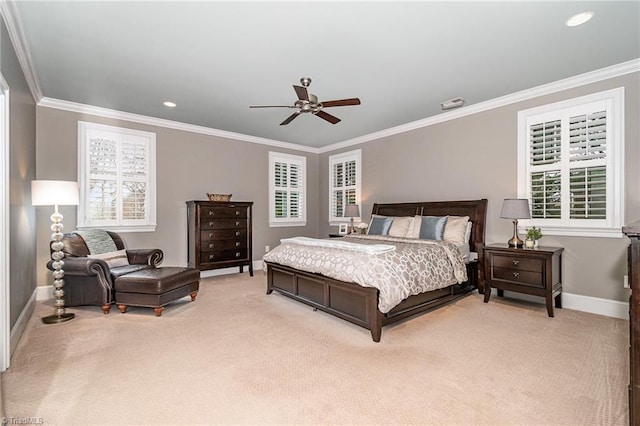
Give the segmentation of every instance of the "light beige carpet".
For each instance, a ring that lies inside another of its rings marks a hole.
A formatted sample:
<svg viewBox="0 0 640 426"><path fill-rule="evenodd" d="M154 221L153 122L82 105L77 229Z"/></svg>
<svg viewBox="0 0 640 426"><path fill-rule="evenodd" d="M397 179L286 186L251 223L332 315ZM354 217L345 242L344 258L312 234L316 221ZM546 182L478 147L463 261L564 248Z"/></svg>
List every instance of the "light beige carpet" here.
<svg viewBox="0 0 640 426"><path fill-rule="evenodd" d="M98 424L404 424L627 425L628 321L563 309L556 310L556 318L548 318L544 305L493 297L488 305L475 293L454 304L383 329L381 343L373 343L368 331L276 294L265 295L266 277L260 270L252 279L246 274L202 279L199 297L194 303L185 298L168 306L161 318L156 318L152 309L133 308L124 315L115 310L104 316L98 307L71 308L77 318L64 324L44 325L39 318L52 312L49 304L38 304L9 368L2 379L7 416L15 418L41 418L45 425Z"/></svg>

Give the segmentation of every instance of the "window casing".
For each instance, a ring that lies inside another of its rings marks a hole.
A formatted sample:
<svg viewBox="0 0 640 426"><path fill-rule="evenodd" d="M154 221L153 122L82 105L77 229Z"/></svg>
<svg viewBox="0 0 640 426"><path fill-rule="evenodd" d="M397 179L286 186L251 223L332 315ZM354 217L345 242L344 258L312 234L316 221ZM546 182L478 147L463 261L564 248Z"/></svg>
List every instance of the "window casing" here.
<svg viewBox="0 0 640 426"><path fill-rule="evenodd" d="M332 226L336 226L340 223L348 222L352 218L343 218L345 207L349 204L361 204L361 149L347 152L330 156L329 159L329 221ZM362 218L354 218L357 223Z"/></svg>
<svg viewBox="0 0 640 426"><path fill-rule="evenodd" d="M78 139L80 203L78 210L78 228L100 228L123 232L141 232L154 231L156 226L155 133L154 133L78 121Z"/></svg>
<svg viewBox="0 0 640 426"><path fill-rule="evenodd" d="M273 227L294 226L306 226L306 157L273 152L269 152L269 168L270 172L269 181L269 225Z"/></svg>
<svg viewBox="0 0 640 426"><path fill-rule="evenodd" d="M522 227L537 226L547 235L560 235L606 237L621 237L621 227L624 220L624 89L620 88L518 112L518 198L529 198L532 219L520 221Z"/></svg>

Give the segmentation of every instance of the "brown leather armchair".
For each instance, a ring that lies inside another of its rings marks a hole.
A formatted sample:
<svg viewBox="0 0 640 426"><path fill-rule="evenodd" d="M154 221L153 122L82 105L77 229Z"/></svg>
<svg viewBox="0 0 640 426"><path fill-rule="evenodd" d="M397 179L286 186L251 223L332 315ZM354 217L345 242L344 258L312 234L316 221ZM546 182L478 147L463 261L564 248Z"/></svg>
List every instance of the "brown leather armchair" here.
<svg viewBox="0 0 640 426"><path fill-rule="evenodd" d="M163 252L159 249L126 249L124 242L118 234L114 232L106 231L114 242L117 250L125 249L129 265L111 268L105 260L89 258L89 249L82 236L74 232L64 234L62 241L64 245L63 251L65 255L64 260L64 298L66 306L99 305L105 314L109 313L114 297L113 283L117 277L139 270L156 267L163 261ZM47 264L48 269L53 270L52 261Z"/></svg>

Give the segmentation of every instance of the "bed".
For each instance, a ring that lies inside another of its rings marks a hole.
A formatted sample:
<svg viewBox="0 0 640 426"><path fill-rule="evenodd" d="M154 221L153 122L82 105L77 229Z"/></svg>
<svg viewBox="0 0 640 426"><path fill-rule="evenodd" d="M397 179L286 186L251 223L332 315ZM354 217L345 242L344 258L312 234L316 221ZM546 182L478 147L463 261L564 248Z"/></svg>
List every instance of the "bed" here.
<svg viewBox="0 0 640 426"><path fill-rule="evenodd" d="M368 329L374 342L380 342L383 326L444 305L465 296L477 287L482 293L484 281L483 254L487 199L478 200L413 202L409 203L375 203L372 210L372 217L378 216L395 218L421 216L442 217L446 216L469 217L470 231L468 238L468 248L469 258L463 266L466 270L466 281L453 283L437 289L411 295L390 309L380 310L380 290L375 287L358 284L350 279L338 279L315 272L309 272L310 268L300 266L294 267L274 261L277 257L265 256L265 267L267 274L267 295L274 291L345 320ZM375 244L381 249L384 244Z"/></svg>

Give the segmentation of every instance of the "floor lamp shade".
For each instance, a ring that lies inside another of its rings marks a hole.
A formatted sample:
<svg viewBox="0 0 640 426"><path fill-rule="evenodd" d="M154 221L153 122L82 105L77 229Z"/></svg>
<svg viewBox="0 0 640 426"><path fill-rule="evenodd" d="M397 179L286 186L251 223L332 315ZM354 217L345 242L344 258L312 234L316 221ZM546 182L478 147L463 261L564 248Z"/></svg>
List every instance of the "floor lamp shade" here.
<svg viewBox="0 0 640 426"><path fill-rule="evenodd" d="M514 230L513 237L508 242L509 247L514 247L518 248L523 247L523 241L518 236L517 229L518 219L529 219L531 218L528 199L504 199L500 218L513 219Z"/></svg>
<svg viewBox="0 0 640 426"><path fill-rule="evenodd" d="M51 229L51 259L54 293L54 311L53 315L41 318L44 323L49 324L64 322L74 318L74 313L66 313L64 301L64 272L63 268L64 264L63 260L64 256L62 239L64 234L62 222L63 216L58 211L58 205L78 205L79 201L79 192L77 182L69 181L39 180L34 180L31 184L32 205L37 206L54 205L54 212L50 217L52 222Z"/></svg>
<svg viewBox="0 0 640 426"><path fill-rule="evenodd" d="M37 206L43 206L48 205L52 206L59 205L79 205L79 192L77 182L69 181L45 180L35 180L31 182L32 205Z"/></svg>

